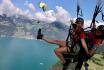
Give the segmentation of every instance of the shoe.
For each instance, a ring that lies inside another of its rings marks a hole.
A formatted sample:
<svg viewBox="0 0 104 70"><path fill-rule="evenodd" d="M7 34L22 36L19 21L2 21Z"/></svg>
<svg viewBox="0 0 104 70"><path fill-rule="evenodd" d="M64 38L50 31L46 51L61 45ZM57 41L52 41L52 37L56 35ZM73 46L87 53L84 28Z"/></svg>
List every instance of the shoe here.
<svg viewBox="0 0 104 70"><path fill-rule="evenodd" d="M42 39L43 38L43 34L41 33L41 29L39 29L37 35L37 39Z"/></svg>
<svg viewBox="0 0 104 70"><path fill-rule="evenodd" d="M69 63L70 62L67 62L63 64L63 69L61 70L67 70Z"/></svg>
<svg viewBox="0 0 104 70"><path fill-rule="evenodd" d="M84 64L85 70L88 70L89 64L87 63Z"/></svg>
<svg viewBox="0 0 104 70"><path fill-rule="evenodd" d="M90 65L87 63L85 63L84 66L88 67Z"/></svg>

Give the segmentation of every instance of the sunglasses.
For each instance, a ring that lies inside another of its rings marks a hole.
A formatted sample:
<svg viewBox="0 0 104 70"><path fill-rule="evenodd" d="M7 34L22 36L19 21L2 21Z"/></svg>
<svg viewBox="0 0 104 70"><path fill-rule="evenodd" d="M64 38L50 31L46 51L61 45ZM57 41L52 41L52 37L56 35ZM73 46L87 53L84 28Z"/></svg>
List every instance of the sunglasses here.
<svg viewBox="0 0 104 70"><path fill-rule="evenodd" d="M98 35L97 34L96 39L104 39L104 35Z"/></svg>

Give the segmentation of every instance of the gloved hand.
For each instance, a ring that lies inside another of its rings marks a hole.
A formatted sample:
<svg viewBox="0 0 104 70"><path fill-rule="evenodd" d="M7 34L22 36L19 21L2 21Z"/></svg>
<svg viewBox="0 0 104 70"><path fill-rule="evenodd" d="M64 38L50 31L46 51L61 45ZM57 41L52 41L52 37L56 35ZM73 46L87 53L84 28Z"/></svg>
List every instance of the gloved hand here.
<svg viewBox="0 0 104 70"><path fill-rule="evenodd" d="M39 29L37 35L37 39L42 39L43 38L43 34L41 33L41 29Z"/></svg>

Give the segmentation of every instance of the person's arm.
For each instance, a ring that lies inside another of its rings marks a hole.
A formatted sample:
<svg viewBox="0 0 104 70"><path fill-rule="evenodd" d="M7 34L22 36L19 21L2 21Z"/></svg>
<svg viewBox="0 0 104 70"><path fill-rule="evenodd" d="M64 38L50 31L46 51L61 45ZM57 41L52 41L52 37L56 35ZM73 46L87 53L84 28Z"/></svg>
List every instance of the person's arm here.
<svg viewBox="0 0 104 70"><path fill-rule="evenodd" d="M83 32L81 32L80 37L81 42L82 46L87 54L89 54L87 46L85 39L85 33Z"/></svg>
<svg viewBox="0 0 104 70"><path fill-rule="evenodd" d="M82 46L86 52L88 54L89 54L86 42L85 43L85 39L81 39Z"/></svg>
<svg viewBox="0 0 104 70"><path fill-rule="evenodd" d="M56 40L48 39L45 35L42 39L47 42L51 44L56 44L62 46L66 46L66 41Z"/></svg>

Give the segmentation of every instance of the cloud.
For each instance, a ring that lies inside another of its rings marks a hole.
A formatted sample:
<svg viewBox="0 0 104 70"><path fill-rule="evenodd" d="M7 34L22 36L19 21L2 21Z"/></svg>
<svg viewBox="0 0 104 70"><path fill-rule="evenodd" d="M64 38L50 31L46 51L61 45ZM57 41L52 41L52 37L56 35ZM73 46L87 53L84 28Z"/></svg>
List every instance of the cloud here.
<svg viewBox="0 0 104 70"><path fill-rule="evenodd" d="M36 12L34 18L38 19L42 21L45 21L50 23L55 21L59 21L63 23L64 23L64 24L69 26L70 24L70 20L73 19L74 23L76 18L77 17L71 18L71 17L70 13L62 7L60 6L56 6L56 11L52 10L49 10L45 12ZM90 26L91 22L91 20L85 20L84 23L84 28L86 28ZM103 24L104 25L102 22L99 22L99 24L96 24L97 26Z"/></svg>
<svg viewBox="0 0 104 70"><path fill-rule="evenodd" d="M68 11L66 11L63 7L59 6L56 6L56 15L55 15L57 20L62 22L66 24L66 25L70 25L69 22L71 18L71 17Z"/></svg>
<svg viewBox="0 0 104 70"><path fill-rule="evenodd" d="M12 0L3 0L1 5L0 6L0 12L1 10L0 14L7 14L8 16L16 14L23 14L23 11L20 9L16 7L15 6L11 1Z"/></svg>
<svg viewBox="0 0 104 70"><path fill-rule="evenodd" d="M0 6L0 14L7 14L8 16L17 15L22 15L26 16L30 18L38 19L42 21L46 21L50 23L55 21L59 21L64 23L67 24L69 23L70 17L69 13L62 7L60 6L56 6L56 11L52 10L48 10L45 12L41 12L36 10L33 4L28 2L29 1L25 1L24 5L26 5L24 6L28 8L24 11L21 9L17 7L13 4L11 0L3 0Z"/></svg>
<svg viewBox="0 0 104 70"><path fill-rule="evenodd" d="M66 25L70 25L70 19L72 19L70 13L71 12L69 12L62 7L60 6L56 6L56 9L54 10L48 10L45 12L41 12L37 10L36 9L33 4L28 2L29 1L25 1L24 5L26 5L24 6L28 8L24 11L20 8L16 7L12 2L12 0L3 0L1 4L0 5L0 14L7 14L8 16L17 15L22 15L27 17L30 18L39 19L37 20L45 21L50 23L55 21L59 21L65 24ZM90 26L91 20L85 20L85 26L83 27L87 27ZM104 23L100 22L101 23L97 24L97 26Z"/></svg>
<svg viewBox="0 0 104 70"><path fill-rule="evenodd" d="M26 10L24 11L21 9L15 6L12 2L12 0L3 0L1 4L0 5L0 14L7 14L9 16L17 15L21 15L25 16L29 18L32 18L32 15L28 12L30 11L27 12ZM30 7L32 6L31 4ZM32 9L32 8L31 7L31 9Z"/></svg>
<svg viewBox="0 0 104 70"><path fill-rule="evenodd" d="M31 11L35 12L35 8L33 4L31 3L29 3L28 6Z"/></svg>
<svg viewBox="0 0 104 70"><path fill-rule="evenodd" d="M84 20L84 28L90 27L91 21L92 20Z"/></svg>
<svg viewBox="0 0 104 70"><path fill-rule="evenodd" d="M25 16L31 19L33 19L33 17L30 12L31 11L27 9L26 11L25 9L24 16Z"/></svg>
<svg viewBox="0 0 104 70"><path fill-rule="evenodd" d="M28 2L29 1L25 1L24 5L27 6L30 11L35 12L36 9L35 8L33 4Z"/></svg>
<svg viewBox="0 0 104 70"><path fill-rule="evenodd" d="M56 11L52 10L49 10L45 12L38 12L35 14L37 18L43 21L48 21L52 22L55 21L59 21L65 23L67 25L71 25L69 24L70 18L70 13L69 15L68 11L66 11L63 7L59 6L56 6Z"/></svg>
<svg viewBox="0 0 104 70"><path fill-rule="evenodd" d="M52 10L48 10L50 11L42 12L36 12L35 16L37 20L38 19L42 21L46 21L51 22L56 21L56 17L52 14L54 14L54 11Z"/></svg>
<svg viewBox="0 0 104 70"><path fill-rule="evenodd" d="M84 23L84 28L90 27L90 25L92 21L93 20L85 20ZM100 23L96 23L96 27L98 27L100 25L104 25L104 23L102 22L98 22Z"/></svg>
<svg viewBox="0 0 104 70"><path fill-rule="evenodd" d="M56 11L52 10L48 10L45 12L41 12L36 10L33 4L28 2L29 1L25 1L24 5L27 6L27 9L24 11L21 9L17 7L13 4L11 0L3 0L0 6L0 14L7 14L8 16L15 15L24 15L30 17L28 18L32 18L36 19L34 18L41 20L42 21L46 21L52 23L50 22L59 21L65 23L67 26L69 24L70 16L70 15L64 8L60 6L56 6Z"/></svg>

